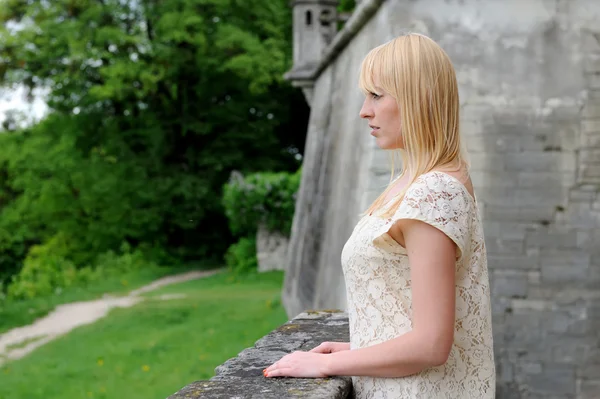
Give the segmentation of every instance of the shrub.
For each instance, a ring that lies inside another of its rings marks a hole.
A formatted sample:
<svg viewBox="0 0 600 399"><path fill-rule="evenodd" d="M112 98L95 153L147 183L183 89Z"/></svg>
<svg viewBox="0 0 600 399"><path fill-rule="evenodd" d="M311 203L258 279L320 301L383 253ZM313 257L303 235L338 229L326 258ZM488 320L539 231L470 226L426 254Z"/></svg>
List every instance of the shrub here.
<svg viewBox="0 0 600 399"><path fill-rule="evenodd" d="M55 292L59 292L64 288L74 285L78 281L77 271L75 264L66 258L68 251L67 239L61 234L57 234L45 243L41 245L36 245L31 247L24 261L23 266L19 273L13 277L11 282L8 286L7 293L8 298L23 299L28 299L41 296L49 295Z"/></svg>
<svg viewBox="0 0 600 399"><path fill-rule="evenodd" d="M7 297L11 299L29 299L46 296L53 294L59 294L63 289L75 286L81 287L110 276L118 275L148 267L156 266L153 262L149 261L140 248L132 251L128 244L123 244L119 253L108 251L96 257L93 265L77 268L75 264L67 258L68 245L65 236L57 233L52 239L41 245L33 246L30 250L19 273L14 276L7 289Z"/></svg>
<svg viewBox="0 0 600 399"><path fill-rule="evenodd" d="M256 253L256 241L254 237L245 237L241 239L236 243L230 246L225 255L225 261L230 270L235 274L242 274L256 269L258 264Z"/></svg>
<svg viewBox="0 0 600 399"><path fill-rule="evenodd" d="M238 236L248 236L256 234L258 224L265 223L269 231L278 231L289 236L294 213L296 196L299 186L301 174L301 169L294 173L282 172L277 173L269 172L255 173L244 177L238 173L232 173L228 183L224 186L223 203L232 233Z"/></svg>

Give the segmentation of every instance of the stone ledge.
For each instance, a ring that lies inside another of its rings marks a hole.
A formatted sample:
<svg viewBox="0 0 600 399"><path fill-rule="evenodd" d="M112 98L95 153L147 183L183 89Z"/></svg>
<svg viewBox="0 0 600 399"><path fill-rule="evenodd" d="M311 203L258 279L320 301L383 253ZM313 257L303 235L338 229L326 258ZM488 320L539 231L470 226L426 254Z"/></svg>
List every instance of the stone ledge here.
<svg viewBox="0 0 600 399"><path fill-rule="evenodd" d="M262 375L262 370L286 354L295 351L307 351L324 341L349 342L348 319L346 314L337 310L326 310L322 311L309 311L302 313L257 341L254 347L245 349L234 358L230 359L215 369L216 376L207 381L195 381L167 398L171 399L190 399L205 398L209 399L226 398L276 399L293 398L320 399L341 399L350 398L352 394L351 378L345 377L337 377L321 379L277 378L266 379Z"/></svg>

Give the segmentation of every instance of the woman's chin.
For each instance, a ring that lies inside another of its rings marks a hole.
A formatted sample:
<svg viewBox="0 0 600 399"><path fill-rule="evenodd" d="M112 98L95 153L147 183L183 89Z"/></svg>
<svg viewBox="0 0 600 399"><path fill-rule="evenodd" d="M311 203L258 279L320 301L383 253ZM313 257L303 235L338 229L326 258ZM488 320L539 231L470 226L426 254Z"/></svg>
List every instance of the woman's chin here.
<svg viewBox="0 0 600 399"><path fill-rule="evenodd" d="M380 137L376 137L376 143L378 147L384 150L394 150L401 149L404 147L395 142L390 142L390 141Z"/></svg>

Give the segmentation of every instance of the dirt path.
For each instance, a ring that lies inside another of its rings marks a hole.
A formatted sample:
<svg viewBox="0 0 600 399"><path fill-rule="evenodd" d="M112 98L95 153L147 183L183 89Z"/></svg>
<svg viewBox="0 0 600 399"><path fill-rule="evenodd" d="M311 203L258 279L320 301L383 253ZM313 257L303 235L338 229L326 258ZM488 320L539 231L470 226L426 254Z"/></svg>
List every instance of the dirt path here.
<svg viewBox="0 0 600 399"><path fill-rule="evenodd" d="M75 328L84 325L93 323L107 315L111 309L119 307L131 307L144 299L140 295L167 285L203 278L214 274L222 270L211 270L209 271L195 271L162 278L138 289L129 292L126 296L118 297L112 297L108 296L100 299L90 301L70 303L57 306L51 313L27 326L15 328L5 333L0 335L0 365L9 360L19 359L41 346L62 335L66 334ZM168 295L162 299L168 299L180 297L176 295Z"/></svg>

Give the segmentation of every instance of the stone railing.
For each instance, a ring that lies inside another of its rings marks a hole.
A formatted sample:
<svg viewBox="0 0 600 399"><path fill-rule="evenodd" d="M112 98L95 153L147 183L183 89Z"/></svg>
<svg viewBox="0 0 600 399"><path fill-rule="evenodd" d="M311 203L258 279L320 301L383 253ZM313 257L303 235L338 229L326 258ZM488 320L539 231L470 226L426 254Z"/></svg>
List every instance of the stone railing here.
<svg viewBox="0 0 600 399"><path fill-rule="evenodd" d="M278 378L265 378L262 374L262 370L288 353L295 351L307 351L325 341L349 342L348 316L340 311L325 310L304 312L257 341L254 347L246 349L233 358L216 368L216 376L206 381L195 381L166 399L195 399L199 398L214 399L228 398L277 399L294 398L317 399L343 399L352 397L352 385L349 377L341 377L318 379Z"/></svg>

